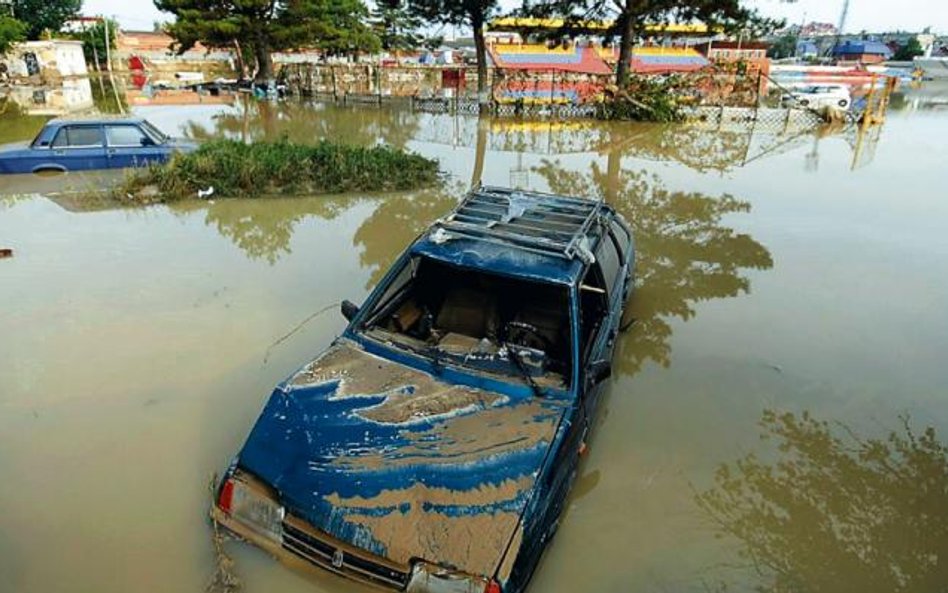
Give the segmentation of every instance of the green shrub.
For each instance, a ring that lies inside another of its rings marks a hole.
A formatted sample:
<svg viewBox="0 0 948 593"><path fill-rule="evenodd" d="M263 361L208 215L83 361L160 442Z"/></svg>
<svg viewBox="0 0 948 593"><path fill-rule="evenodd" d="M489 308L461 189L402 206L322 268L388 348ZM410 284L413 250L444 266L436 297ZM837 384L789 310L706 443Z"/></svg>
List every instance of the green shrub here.
<svg viewBox="0 0 948 593"><path fill-rule="evenodd" d="M606 100L598 107L597 118L607 120L625 120L669 123L683 120L681 108L682 80L678 77L655 77L639 76L631 79L627 87L617 91L607 92Z"/></svg>
<svg viewBox="0 0 948 593"><path fill-rule="evenodd" d="M294 144L289 141L246 143L229 140L215 140L202 145L194 153L174 155L168 162L135 171L115 191L118 197L147 202L166 201L198 196L198 192L213 187L213 197L252 197L277 194L315 194L357 191L381 191L417 189L434 183L440 178L437 161L387 146L365 147L347 145L324 141L311 145Z"/></svg>

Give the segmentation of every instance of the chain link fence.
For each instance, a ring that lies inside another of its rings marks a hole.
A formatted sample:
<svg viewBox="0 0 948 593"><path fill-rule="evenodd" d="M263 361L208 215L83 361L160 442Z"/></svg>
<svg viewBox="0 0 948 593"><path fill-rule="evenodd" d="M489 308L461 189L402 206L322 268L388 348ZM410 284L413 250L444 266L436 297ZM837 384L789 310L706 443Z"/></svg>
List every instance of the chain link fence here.
<svg viewBox="0 0 948 593"><path fill-rule="evenodd" d="M380 104L390 102L407 102L413 110L434 113L479 114L482 102L491 115L515 117L586 118L596 116L605 102L617 93L614 75L490 68L487 74L485 98L478 97L478 69L468 66L445 66L353 64L293 63L282 66L279 77L290 93L303 97L347 103ZM649 80L658 80L675 96L686 118L714 124L756 121L771 127L816 126L822 121L817 113L807 110L785 109L771 101L784 92L765 73L740 62L720 63L696 72L653 76Z"/></svg>

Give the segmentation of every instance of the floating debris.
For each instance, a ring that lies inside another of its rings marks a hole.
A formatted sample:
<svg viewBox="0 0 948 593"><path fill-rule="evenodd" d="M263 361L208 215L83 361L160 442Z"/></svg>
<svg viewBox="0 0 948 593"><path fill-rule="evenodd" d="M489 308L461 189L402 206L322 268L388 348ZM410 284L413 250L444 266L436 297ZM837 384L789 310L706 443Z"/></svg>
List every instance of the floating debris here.
<svg viewBox="0 0 948 593"><path fill-rule="evenodd" d="M205 587L205 593L234 593L242 588L241 581L234 571L234 561L224 550L224 536L217 521L212 516L211 521L213 531L212 536L215 555L215 570ZM216 485L219 479L215 472L210 481L209 485L212 501L216 498Z"/></svg>
<svg viewBox="0 0 948 593"><path fill-rule="evenodd" d="M13 250L9 248L0 248L0 259L7 258L9 258L13 256Z"/></svg>

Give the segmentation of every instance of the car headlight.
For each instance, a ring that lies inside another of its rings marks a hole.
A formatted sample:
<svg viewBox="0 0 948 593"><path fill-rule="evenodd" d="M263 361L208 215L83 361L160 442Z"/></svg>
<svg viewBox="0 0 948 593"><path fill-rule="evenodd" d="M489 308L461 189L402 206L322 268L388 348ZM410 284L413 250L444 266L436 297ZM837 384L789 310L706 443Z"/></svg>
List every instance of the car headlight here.
<svg viewBox="0 0 948 593"><path fill-rule="evenodd" d="M239 477L233 476L226 480L221 489L218 501L218 507L227 514L261 535L278 542L282 541L283 527L283 520L285 516L285 509L262 486L245 481Z"/></svg>
<svg viewBox="0 0 948 593"><path fill-rule="evenodd" d="M483 577L479 577L426 562L418 562L413 565L411 578L406 589L406 593L501 593L502 591L497 581Z"/></svg>

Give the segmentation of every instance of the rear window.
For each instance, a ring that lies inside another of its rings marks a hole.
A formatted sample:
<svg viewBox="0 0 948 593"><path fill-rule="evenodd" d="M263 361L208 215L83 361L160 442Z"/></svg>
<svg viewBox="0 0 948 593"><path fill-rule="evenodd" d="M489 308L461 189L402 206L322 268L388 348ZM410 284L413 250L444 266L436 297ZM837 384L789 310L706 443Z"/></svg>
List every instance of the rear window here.
<svg viewBox="0 0 948 593"><path fill-rule="evenodd" d="M100 128L91 126L69 126L60 130L52 144L53 148L61 148L102 147L102 137Z"/></svg>

